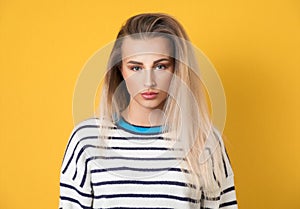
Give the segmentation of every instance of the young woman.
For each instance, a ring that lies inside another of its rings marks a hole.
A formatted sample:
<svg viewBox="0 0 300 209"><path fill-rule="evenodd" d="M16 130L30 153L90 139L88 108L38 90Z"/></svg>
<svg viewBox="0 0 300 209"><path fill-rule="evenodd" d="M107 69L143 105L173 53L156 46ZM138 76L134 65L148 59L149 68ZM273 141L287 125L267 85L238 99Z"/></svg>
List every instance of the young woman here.
<svg viewBox="0 0 300 209"><path fill-rule="evenodd" d="M60 202L59 207L64 209L87 208L176 208L180 209L197 208L237 208L233 172L220 133L213 125L210 119L205 98L204 89L199 78L197 62L187 35L179 22L169 15L158 13L138 14L128 19L119 32L111 53L102 91L100 109L100 115L86 119L75 126L70 136L62 165L60 187Z"/></svg>

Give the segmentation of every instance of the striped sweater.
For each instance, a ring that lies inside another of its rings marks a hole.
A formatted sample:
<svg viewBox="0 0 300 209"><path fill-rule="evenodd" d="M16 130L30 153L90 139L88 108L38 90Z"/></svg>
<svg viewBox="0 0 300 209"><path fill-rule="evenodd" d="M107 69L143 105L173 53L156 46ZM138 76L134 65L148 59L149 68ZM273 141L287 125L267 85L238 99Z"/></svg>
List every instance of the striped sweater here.
<svg viewBox="0 0 300 209"><path fill-rule="evenodd" d="M59 209L77 209L81 208L88 209L179 209L221 208L228 209L237 209L237 204L234 183L233 172L224 146L222 147L223 153L223 163L226 170L226 180L222 186L222 192L213 197L197 196L193 195L193 187L187 187L187 184L193 184L188 179L189 174L188 169L181 170L180 165L188 168L185 159L177 157L182 150L178 149L174 149L174 142L163 135L160 126L145 127L133 125L122 119L116 124L112 124L108 128L108 133L104 139L99 140L99 120L96 118L88 118L75 126L69 138L61 169L60 180L60 192Z"/></svg>

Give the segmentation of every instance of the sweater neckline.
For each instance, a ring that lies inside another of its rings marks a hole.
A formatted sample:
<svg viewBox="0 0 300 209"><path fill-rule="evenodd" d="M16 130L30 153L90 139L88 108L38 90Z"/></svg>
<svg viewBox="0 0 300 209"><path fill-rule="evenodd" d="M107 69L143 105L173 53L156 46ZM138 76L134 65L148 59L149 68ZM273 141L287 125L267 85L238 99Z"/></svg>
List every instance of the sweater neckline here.
<svg viewBox="0 0 300 209"><path fill-rule="evenodd" d="M123 116L120 116L120 118L116 123L117 126L122 129L132 133L143 134L157 134L162 133L163 127L162 125L154 126L146 126L136 125L129 122L124 119Z"/></svg>

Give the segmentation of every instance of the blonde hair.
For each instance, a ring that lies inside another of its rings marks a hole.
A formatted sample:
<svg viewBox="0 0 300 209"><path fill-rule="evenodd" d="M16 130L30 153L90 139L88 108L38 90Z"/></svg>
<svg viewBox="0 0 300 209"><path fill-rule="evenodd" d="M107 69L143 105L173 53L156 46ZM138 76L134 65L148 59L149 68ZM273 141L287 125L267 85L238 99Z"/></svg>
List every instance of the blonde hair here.
<svg viewBox="0 0 300 209"><path fill-rule="evenodd" d="M100 108L100 118L113 122L120 119L120 112L126 108L129 103L129 94L125 86L120 88L124 80L119 69L122 62L121 46L124 37L129 36L136 38L150 38L156 36L164 36L171 40L173 45L175 61L174 78L177 77L171 83L169 92L174 98L170 96L166 99L163 109L165 116L163 127L168 127L168 130L179 130L184 131L184 141L189 149L186 154L186 160L193 179L191 180L196 187L197 196L201 191L207 195L212 192L219 190L225 175L222 160L221 142L211 121L205 98L205 94L204 87L197 71L199 69L198 64L188 37L181 24L174 18L169 15L161 13L145 13L136 15L128 19L119 32L111 53L103 86ZM105 131L100 127L101 136ZM118 97L114 96L118 90ZM190 93L191 97L187 97L187 93ZM186 88L181 87L186 86Z"/></svg>

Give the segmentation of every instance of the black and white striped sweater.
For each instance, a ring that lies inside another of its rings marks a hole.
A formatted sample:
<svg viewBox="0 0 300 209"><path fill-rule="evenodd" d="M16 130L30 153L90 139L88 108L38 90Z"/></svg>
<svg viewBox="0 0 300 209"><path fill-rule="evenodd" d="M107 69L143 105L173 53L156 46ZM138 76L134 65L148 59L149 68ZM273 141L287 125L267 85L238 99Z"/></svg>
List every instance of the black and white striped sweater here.
<svg viewBox="0 0 300 209"><path fill-rule="evenodd" d="M96 118L90 118L77 124L71 133L62 164L60 180L60 195L59 208L66 209L78 209L80 208L99 209L189 209L212 208L237 209L237 204L234 183L233 172L224 146L223 149L223 163L226 170L226 180L222 186L222 192L214 197L206 197L202 195L198 197L192 195L192 188L188 187L187 184L192 184L187 177L189 173L187 168L185 173L180 168L180 164L187 167L186 163L184 158L178 158L180 149L174 149L174 142L161 134L160 126L145 127L132 125L123 119L116 124L112 124L108 129L108 133L106 138L102 140L102 144L99 143L98 134L99 120Z"/></svg>

